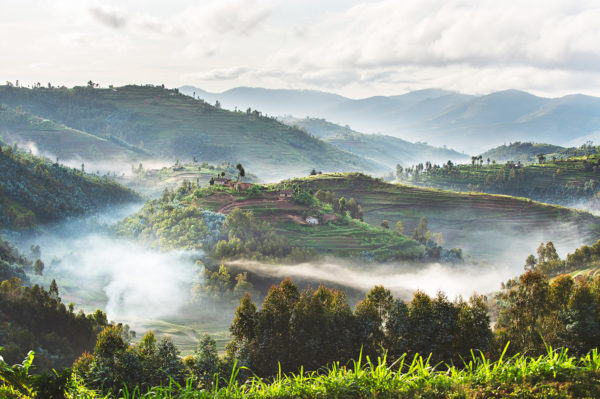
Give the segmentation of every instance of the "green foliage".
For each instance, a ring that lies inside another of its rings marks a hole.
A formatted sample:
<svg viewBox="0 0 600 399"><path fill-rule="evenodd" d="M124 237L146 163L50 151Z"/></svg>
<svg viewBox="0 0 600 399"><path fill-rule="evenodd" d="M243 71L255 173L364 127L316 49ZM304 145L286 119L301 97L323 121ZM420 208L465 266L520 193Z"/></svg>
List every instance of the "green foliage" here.
<svg viewBox="0 0 600 399"><path fill-rule="evenodd" d="M13 363L19 360L31 349L35 350L38 355L37 369L42 370L70 366L75 358L85 351L92 349L96 340L96 334L107 324L106 315L100 311L87 315L82 312L74 313L72 308L64 305L58 295L58 291L52 290L48 291L38 285L30 287L23 286L18 277L1 282L0 289L0 340L4 347L4 357L8 362Z"/></svg>
<svg viewBox="0 0 600 399"><path fill-rule="evenodd" d="M227 235L228 239L219 241L216 246L214 254L217 259L234 258L243 257L249 259L282 259L290 255L293 249L286 238L276 234L270 224L265 221L258 220L252 211L245 211L239 208L235 208L227 216L222 228L223 234Z"/></svg>
<svg viewBox="0 0 600 399"><path fill-rule="evenodd" d="M577 354L583 354L596 347L600 337L600 278L590 282L586 279L574 279L567 275L562 275L551 281L539 270L529 270L519 278L518 284L501 295L502 305L499 319L496 326L500 343L510 341L513 350L534 354L543 354L547 345L567 348Z"/></svg>
<svg viewBox="0 0 600 399"><path fill-rule="evenodd" d="M182 383L185 377L185 369L177 349L170 340L162 339L158 343L152 331L147 333L137 345L128 345L127 331L121 326L107 326L98 336L93 355L85 354L76 361L73 367L75 375L83 381L91 388L115 394L124 388L148 390L151 386L165 385L172 379L177 382Z"/></svg>
<svg viewBox="0 0 600 399"><path fill-rule="evenodd" d="M57 221L69 216L81 215L96 211L111 204L115 204L135 201L141 198L132 191L123 187L106 177L101 177L85 174L80 171L62 166L19 150L3 150L0 154L0 208L0 227L15 229L26 229L34 227L39 223Z"/></svg>
<svg viewBox="0 0 600 399"><path fill-rule="evenodd" d="M228 346L228 354L260 376L274 375L277 371L277 362L282 372L294 372L302 367L306 370L316 370L323 365L338 361L344 363L357 356L361 348L370 356L382 355L385 350L391 357L400 359L404 353L432 353L435 361L460 362L461 357L468 356L472 348L487 352L492 338L486 306L481 297L474 297L468 302L461 301L451 302L441 294L433 299L418 291L411 302L407 304L392 297L389 291L377 286L357 306L354 312L349 307L344 293L321 286L316 290L308 288L301 292L289 279L270 289L259 311L247 295L242 299L231 328L232 340Z"/></svg>

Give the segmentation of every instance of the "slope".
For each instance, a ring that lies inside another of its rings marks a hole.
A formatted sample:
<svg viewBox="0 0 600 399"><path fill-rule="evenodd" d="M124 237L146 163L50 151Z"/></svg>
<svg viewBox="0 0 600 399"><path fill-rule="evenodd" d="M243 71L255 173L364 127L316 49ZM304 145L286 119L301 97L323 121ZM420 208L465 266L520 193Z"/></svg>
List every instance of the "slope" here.
<svg viewBox="0 0 600 399"><path fill-rule="evenodd" d="M469 156L450 149L434 147L421 142L413 143L395 137L377 134L363 134L352 130L348 126L344 127L319 118L309 118L301 119L289 117L285 117L280 120L289 125L296 126L306 129L310 133L343 150L384 165L390 169L394 169L398 163L404 166L429 161L436 162L459 161L465 161Z"/></svg>
<svg viewBox="0 0 600 399"><path fill-rule="evenodd" d="M0 205L0 228L13 229L25 229L32 228L41 223L58 221L67 217L90 213L109 205L141 200L139 195L105 177L88 175L78 170L65 167L22 151L0 145Z"/></svg>
<svg viewBox="0 0 600 399"><path fill-rule="evenodd" d="M106 138L101 138L78 130L72 129L47 119L41 118L26 112L19 111L0 105L0 136L8 145L16 144L27 147L35 153L39 153L52 158L57 157L63 161L75 160L84 161L112 161L133 162L148 157L147 153L138 149L128 149L111 140L110 136Z"/></svg>
<svg viewBox="0 0 600 399"><path fill-rule="evenodd" d="M2 86L0 90L0 101L13 106L21 105L24 110L65 124L101 137L109 130L112 135L128 143L151 152L160 158L173 160L177 158L190 159L194 157L204 161L214 162L224 160L243 163L249 171L268 176L304 174L314 168L325 170L371 170L375 167L369 162L349 153L344 152L301 131L284 125L272 118L265 117L257 112L231 112L161 87L145 86L127 86L114 89L98 89L78 87L71 89L26 89Z"/></svg>
<svg viewBox="0 0 600 399"><path fill-rule="evenodd" d="M600 185L598 185L600 158L597 147L586 147L577 150L581 153L579 157L566 157L569 151L575 152L575 149L564 149L556 153L545 155L545 159L540 163L526 165L516 164L510 161L505 164L490 164L460 165L439 167L434 165L430 170L426 169L419 173L403 173L402 180L408 183L424 186L461 191L482 191L499 194L515 195L566 206L584 206L597 208L598 198L597 194L600 190ZM559 158L564 154L565 158Z"/></svg>
<svg viewBox="0 0 600 399"><path fill-rule="evenodd" d="M586 212L540 203L526 199L507 196L475 193L458 193L442 190L390 184L361 174L328 174L296 179L290 182L314 191L329 190L347 198L353 197L362 206L365 221L376 226L386 219L391 225L401 220L405 227L405 231L410 232L416 227L421 217L426 217L431 231L442 232L448 247L459 247L478 258L495 262L519 264L543 240L551 240L564 250L571 250L585 243L596 242L600 229L600 219Z"/></svg>

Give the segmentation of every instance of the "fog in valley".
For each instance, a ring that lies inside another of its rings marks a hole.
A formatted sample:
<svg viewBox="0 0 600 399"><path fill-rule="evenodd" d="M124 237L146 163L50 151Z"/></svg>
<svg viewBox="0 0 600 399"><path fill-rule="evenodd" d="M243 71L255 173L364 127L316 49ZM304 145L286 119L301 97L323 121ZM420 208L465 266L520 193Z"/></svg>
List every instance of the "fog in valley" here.
<svg viewBox="0 0 600 399"><path fill-rule="evenodd" d="M204 255L199 252L173 251L158 251L128 240L111 236L110 225L139 209L142 204L132 204L87 218L77 219L51 227L41 235L21 238L17 243L25 253L33 243L40 245L45 267L43 281L45 285L54 278L58 281L61 295L66 303L71 302L87 312L100 308L106 312L110 320L142 325L144 320L188 318L201 320L204 316L201 304L190 304L190 288L200 277L200 269L194 262ZM401 298L408 300L416 289L434 295L441 290L451 298L459 296L466 298L475 293L486 294L499 289L500 283L521 274L526 256L535 251L540 242L553 235L552 231L531 235L522 235L500 231L480 234L481 240L472 245L494 245L503 255L482 261L478 258L468 259L465 264L454 265L450 264L400 262L383 264L328 258L322 261L292 265L279 265L240 260L228 264L236 269L248 271L252 275L277 281L289 277L315 287L321 283L364 293L376 285L383 285ZM582 238L566 234L572 231L571 226L557 226L554 232L563 231L565 235L555 243L561 257L585 242ZM224 319L226 325L234 316L229 308Z"/></svg>

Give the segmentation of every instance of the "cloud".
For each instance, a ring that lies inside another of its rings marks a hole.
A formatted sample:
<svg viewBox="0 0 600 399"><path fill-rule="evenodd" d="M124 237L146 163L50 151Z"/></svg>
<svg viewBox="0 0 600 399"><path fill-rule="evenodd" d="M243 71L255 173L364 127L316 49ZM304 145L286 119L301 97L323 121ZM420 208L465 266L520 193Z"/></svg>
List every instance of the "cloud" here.
<svg viewBox="0 0 600 399"><path fill-rule="evenodd" d="M216 69L204 72L192 73L186 74L183 78L190 79L194 79L206 81L207 80L232 80L237 79L246 74L252 71L251 69L242 67L234 67L236 68Z"/></svg>
<svg viewBox="0 0 600 399"><path fill-rule="evenodd" d="M108 27L116 29L120 29L125 27L127 23L127 19L125 15L117 8L111 7L105 7L97 5L89 6L89 11L92 16L99 22L104 25Z"/></svg>
<svg viewBox="0 0 600 399"><path fill-rule="evenodd" d="M597 69L600 59L600 50L594 43L600 42L600 32L597 28L600 17L600 8L594 8L584 3L570 4L558 1L500 2L485 0L475 2L430 0L415 2L384 1L357 5L342 13L326 19L317 25L312 40L308 41L306 46L283 51L294 60L301 53L307 65L323 65L365 68L412 66L429 66L442 67L459 64L478 67L507 65L528 66L553 69Z"/></svg>

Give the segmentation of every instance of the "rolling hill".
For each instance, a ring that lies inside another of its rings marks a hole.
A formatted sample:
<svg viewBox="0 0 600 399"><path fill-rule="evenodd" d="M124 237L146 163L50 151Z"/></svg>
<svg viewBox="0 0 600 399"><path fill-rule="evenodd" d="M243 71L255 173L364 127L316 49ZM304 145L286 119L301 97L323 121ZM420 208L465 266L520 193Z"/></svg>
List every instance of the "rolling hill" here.
<svg viewBox="0 0 600 399"><path fill-rule="evenodd" d="M378 96L361 99L351 99L327 93L286 90L275 90L244 88L238 88L220 93L202 93L203 98L212 101L218 100L226 107L252 107L271 114L306 116L324 118L342 125L348 124L357 130L369 133L375 132L399 137L413 141L424 141L439 146L444 145L471 153L482 153L486 148L516 141L547 142L564 146L579 145L588 140L598 140L600 129L600 98L581 95L569 95L557 98L545 98L514 90L501 91L479 96L468 95L435 89L422 90L395 96ZM181 90L186 93L199 89L185 87ZM253 102L255 92L260 100Z"/></svg>
<svg viewBox="0 0 600 399"><path fill-rule="evenodd" d="M397 164L407 166L428 161L439 163L443 163L449 160L456 162L466 161L468 156L451 149L435 147L420 142L412 143L396 137L377 134L364 134L356 132L349 128L334 124L323 119L311 118L300 119L289 117L284 117L280 120L289 125L296 126L306 129L310 134L322 138L327 142L343 150L384 165L388 168L394 170Z"/></svg>
<svg viewBox="0 0 600 399"><path fill-rule="evenodd" d="M107 178L86 174L81 171L63 166L10 147L0 145L0 229L18 230L33 228L42 223L56 222L68 217L89 214L110 205L142 200L139 195Z"/></svg>
<svg viewBox="0 0 600 399"><path fill-rule="evenodd" d="M257 112L236 112L228 111L164 88L151 86L130 86L108 89L97 89L85 87L47 89L43 88L30 89L1 86L0 91L0 102L13 107L21 106L23 110L99 137L105 137L107 133L121 141L153 154L155 158L170 160L190 160L195 157L202 161L215 162L224 160L243 163L247 170L267 177L306 174L313 168L327 171L378 170L376 165L355 155L340 150L298 129L292 128Z"/></svg>
<svg viewBox="0 0 600 399"><path fill-rule="evenodd" d="M600 157L597 147L576 149L563 149L557 153L545 155L544 163L534 163L526 165L520 165L513 162L469 165L460 165L436 167L417 173L403 174L402 180L409 184L460 191L480 191L499 194L514 195L556 204L598 210L599 174ZM573 157L565 157L571 151L579 151L581 155ZM583 155L586 150L588 155Z"/></svg>
<svg viewBox="0 0 600 399"><path fill-rule="evenodd" d="M116 138L103 138L89 134L85 132L69 128L61 124L22 111L18 111L4 106L0 106L0 137L9 145L17 144L21 147L28 148L35 154L42 154L50 158L58 157L62 161L99 161L108 162L113 161L129 163L148 158L149 154L142 150L133 147L127 148L119 144Z"/></svg>
<svg viewBox="0 0 600 399"><path fill-rule="evenodd" d="M426 216L431 231L442 232L447 247L460 247L478 259L486 259L492 262L519 264L542 241L552 240L561 251L573 250L582 244L595 242L600 231L600 219L586 212L541 203L522 198L478 193L458 193L436 189L391 184L360 174L328 174L292 180L291 184L297 184L314 191L329 190L347 198L354 198L362 206L365 221L377 226L385 219L392 225L400 220L405 225L405 231L410 232L416 227L421 217Z"/></svg>

